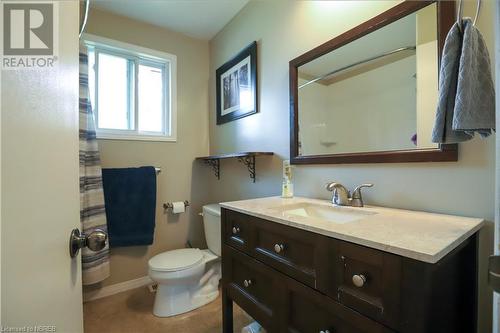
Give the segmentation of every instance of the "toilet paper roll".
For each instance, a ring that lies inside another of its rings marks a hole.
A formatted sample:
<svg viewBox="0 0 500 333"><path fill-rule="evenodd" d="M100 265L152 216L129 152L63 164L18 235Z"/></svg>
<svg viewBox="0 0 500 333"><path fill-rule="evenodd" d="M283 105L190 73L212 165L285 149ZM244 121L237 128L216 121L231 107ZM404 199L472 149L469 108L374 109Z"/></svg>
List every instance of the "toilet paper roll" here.
<svg viewBox="0 0 500 333"><path fill-rule="evenodd" d="M173 208L172 209L172 213L177 214L184 213L185 211L185 206L184 202L173 202L172 204Z"/></svg>

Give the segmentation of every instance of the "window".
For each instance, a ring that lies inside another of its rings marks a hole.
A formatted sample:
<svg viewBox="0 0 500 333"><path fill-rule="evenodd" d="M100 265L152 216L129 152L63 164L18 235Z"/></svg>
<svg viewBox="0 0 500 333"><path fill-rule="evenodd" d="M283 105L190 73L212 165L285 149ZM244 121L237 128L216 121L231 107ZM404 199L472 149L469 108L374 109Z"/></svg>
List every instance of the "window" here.
<svg viewBox="0 0 500 333"><path fill-rule="evenodd" d="M91 35L85 35L89 59L89 85L91 102L93 106L98 138L109 139L168 141L176 141L176 100L175 91L176 57L172 55Z"/></svg>

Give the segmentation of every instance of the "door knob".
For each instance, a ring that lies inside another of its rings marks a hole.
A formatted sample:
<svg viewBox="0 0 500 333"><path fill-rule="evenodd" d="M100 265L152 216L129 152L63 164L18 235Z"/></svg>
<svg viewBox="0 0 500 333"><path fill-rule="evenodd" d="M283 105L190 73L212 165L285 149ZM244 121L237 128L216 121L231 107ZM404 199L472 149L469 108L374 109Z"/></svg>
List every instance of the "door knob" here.
<svg viewBox="0 0 500 333"><path fill-rule="evenodd" d="M274 251L277 253L279 253L283 251L284 249L284 245L282 244L275 244L274 247Z"/></svg>
<svg viewBox="0 0 500 333"><path fill-rule="evenodd" d="M102 250L106 245L106 243L108 235L104 231L100 229L97 229L92 232L86 237L87 243L87 247L91 250L96 252Z"/></svg>
<svg viewBox="0 0 500 333"><path fill-rule="evenodd" d="M359 274L355 274L357 275L353 275L352 280L352 281L355 286L360 288L363 287L366 282L366 278L365 275Z"/></svg>
<svg viewBox="0 0 500 333"><path fill-rule="evenodd" d="M80 233L79 229L76 228L72 230L70 235L69 246L69 251L72 258L76 256L81 248L87 246L90 250L95 251L100 251L106 246L106 242L108 237L107 233L100 229L96 229L87 235Z"/></svg>
<svg viewBox="0 0 500 333"><path fill-rule="evenodd" d="M243 283L246 288L248 288L252 283L252 282L249 278L248 280L244 280L244 281Z"/></svg>
<svg viewBox="0 0 500 333"><path fill-rule="evenodd" d="M235 226L232 228L232 233L235 235L239 233L240 232L240 228Z"/></svg>

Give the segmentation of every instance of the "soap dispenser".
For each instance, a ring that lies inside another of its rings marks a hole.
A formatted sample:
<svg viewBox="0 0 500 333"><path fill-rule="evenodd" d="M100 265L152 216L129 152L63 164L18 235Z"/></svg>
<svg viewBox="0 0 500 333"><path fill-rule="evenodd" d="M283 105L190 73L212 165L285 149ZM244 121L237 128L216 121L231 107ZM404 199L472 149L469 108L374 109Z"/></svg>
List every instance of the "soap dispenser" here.
<svg viewBox="0 0 500 333"><path fill-rule="evenodd" d="M293 196L293 191L292 172L292 168L289 160L284 160L283 163L283 172L282 193L282 197L285 198L292 198Z"/></svg>

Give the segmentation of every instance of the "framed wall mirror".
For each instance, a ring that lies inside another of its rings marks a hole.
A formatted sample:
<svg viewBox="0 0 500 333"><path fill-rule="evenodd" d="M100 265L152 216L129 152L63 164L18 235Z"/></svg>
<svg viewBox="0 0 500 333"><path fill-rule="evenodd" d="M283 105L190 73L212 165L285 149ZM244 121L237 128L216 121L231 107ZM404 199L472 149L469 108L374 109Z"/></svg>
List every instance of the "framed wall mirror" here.
<svg viewBox="0 0 500 333"><path fill-rule="evenodd" d="M290 159L293 164L376 163L405 162L458 161L457 145L440 145L431 142L431 134L434 123L438 94L439 61L445 38L455 19L455 5L453 1L406 1L290 61Z"/></svg>

